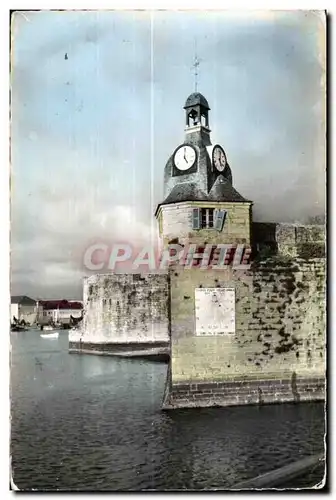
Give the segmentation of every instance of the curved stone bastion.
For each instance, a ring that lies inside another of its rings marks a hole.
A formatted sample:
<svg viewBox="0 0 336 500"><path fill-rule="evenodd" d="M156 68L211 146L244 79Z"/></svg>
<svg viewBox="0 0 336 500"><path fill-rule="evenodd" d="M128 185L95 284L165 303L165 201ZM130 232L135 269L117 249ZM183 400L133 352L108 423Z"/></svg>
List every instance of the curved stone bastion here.
<svg viewBox="0 0 336 500"><path fill-rule="evenodd" d="M85 278L83 288L84 316L80 329L69 331L69 351L73 353L110 355L132 357L140 357L166 361L169 357L168 312L169 279L167 274L101 274Z"/></svg>

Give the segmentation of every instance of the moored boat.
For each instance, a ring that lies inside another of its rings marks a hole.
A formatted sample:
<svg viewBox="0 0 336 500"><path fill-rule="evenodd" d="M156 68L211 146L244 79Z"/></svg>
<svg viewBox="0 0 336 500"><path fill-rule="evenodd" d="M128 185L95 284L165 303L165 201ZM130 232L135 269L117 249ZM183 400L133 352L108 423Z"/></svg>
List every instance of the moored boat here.
<svg viewBox="0 0 336 500"><path fill-rule="evenodd" d="M54 332L52 333L40 334L40 337L45 338L50 338L50 339L54 338L58 338L59 334L59 332Z"/></svg>
<svg viewBox="0 0 336 500"><path fill-rule="evenodd" d="M11 330L12 332L25 331L27 330L27 328L23 326L17 324L13 324L12 326L11 324Z"/></svg>
<svg viewBox="0 0 336 500"><path fill-rule="evenodd" d="M42 330L45 331L50 331L54 330L53 326L51 325L46 325L42 327Z"/></svg>

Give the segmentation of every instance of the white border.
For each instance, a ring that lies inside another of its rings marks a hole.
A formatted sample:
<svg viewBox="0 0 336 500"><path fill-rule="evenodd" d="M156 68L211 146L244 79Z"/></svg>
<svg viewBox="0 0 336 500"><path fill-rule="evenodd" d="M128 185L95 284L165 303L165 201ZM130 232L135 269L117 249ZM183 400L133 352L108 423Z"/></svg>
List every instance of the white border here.
<svg viewBox="0 0 336 500"><path fill-rule="evenodd" d="M1 460L0 469L2 476L0 482L1 499L10 495L9 489L9 444L8 440L9 432L8 416L9 410L8 383L9 385L8 361L9 335L7 335L9 322L9 277L8 273L9 265L9 208L8 204L9 192L9 171L7 159L9 138L8 129L8 117L9 111L8 94L5 90L1 95L2 125L0 136L3 163L0 169L0 225L2 236L1 255L1 274L0 295L2 308L0 316L1 333L3 341L3 347L0 352L3 358L1 364L2 368L1 387L3 399L3 405L1 415L2 420L0 428L2 433ZM204 10L204 1L196 0L192 2L184 0L175 1L161 0L152 1L138 0L100 1L84 0L80 2L72 0L42 0L31 2L24 0L18 0L14 3L3 0L0 7L0 16L2 40L0 48L2 63L4 83L1 88L9 88L9 82L7 85L9 61L9 10L14 8L27 10L36 9L88 9L92 10L105 9L169 9ZM332 15L334 3L330 0L323 3L316 0L297 1L291 0L260 2L249 2L245 0L225 1L207 0L206 5L207 10L220 9L242 9L246 10L265 9L291 10L296 9L309 9L320 10L327 9ZM329 216L331 222L332 236L330 248L335 248L333 244L336 239L336 220L334 216L334 206L331 206ZM329 306L331 310L336 310L336 295L331 293ZM334 193L334 183L332 173L330 179L330 194ZM332 351L329 361L329 372L331 372L334 351ZM335 252L329 251L333 261ZM329 476L333 477L332 472L329 467ZM331 460L332 468L336 460ZM330 421L329 430L333 427ZM333 431L330 437L333 442ZM333 280L332 274L330 280L331 284ZM334 265L330 272L334 271ZM288 495L294 495L294 491ZM331 59L335 58L332 53Z"/></svg>

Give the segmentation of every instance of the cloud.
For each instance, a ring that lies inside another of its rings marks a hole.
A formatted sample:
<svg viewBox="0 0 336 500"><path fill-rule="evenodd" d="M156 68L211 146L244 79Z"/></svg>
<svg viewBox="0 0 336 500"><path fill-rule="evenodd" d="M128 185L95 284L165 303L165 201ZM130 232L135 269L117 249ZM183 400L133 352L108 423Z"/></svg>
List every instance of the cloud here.
<svg viewBox="0 0 336 500"><path fill-rule="evenodd" d="M254 215L257 220L304 220L325 211L325 168L323 69L321 54L321 16L315 13L295 12L231 13L155 12L152 34L149 12L42 12L14 16L13 29L12 113L12 222L11 233L12 293L54 297L80 295L82 270L81 261L84 248L96 240L132 240L136 246L157 239L154 212L163 195L163 171L165 163L177 145L184 140L184 102L195 86L192 69L195 36L200 59L199 88L209 101L212 140L223 145L232 169L235 188L254 203Z"/></svg>
<svg viewBox="0 0 336 500"><path fill-rule="evenodd" d="M74 289L73 285L83 274L83 254L88 246L97 241L106 240L112 243L126 241L134 245L148 244L152 240L156 228L143 211L130 204L121 196L118 203L117 197L113 197L113 190L110 183L97 176L90 181L74 177L72 182L66 183L66 173L70 171L65 164L58 169L58 158L55 153L55 161L48 164L49 172L45 179L41 178L34 186L30 186L30 197L25 197L23 192L19 193L14 191L12 202L11 244L12 248L12 274L13 286L20 288L24 282L28 288L41 291L51 289L54 282L59 289L63 283L65 291ZM84 172L88 173L89 169L84 158L76 157Z"/></svg>

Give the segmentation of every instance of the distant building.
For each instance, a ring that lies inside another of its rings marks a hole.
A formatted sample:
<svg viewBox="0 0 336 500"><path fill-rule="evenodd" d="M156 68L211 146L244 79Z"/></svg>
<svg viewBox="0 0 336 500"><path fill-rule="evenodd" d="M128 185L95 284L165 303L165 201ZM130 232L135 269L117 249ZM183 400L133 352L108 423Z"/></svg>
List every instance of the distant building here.
<svg viewBox="0 0 336 500"><path fill-rule="evenodd" d="M65 300L40 300L38 303L38 321L37 321L39 325L55 324L70 325L71 323L71 317L76 319L82 316L83 305L81 301Z"/></svg>
<svg viewBox="0 0 336 500"><path fill-rule="evenodd" d="M19 321L23 320L31 324L35 323L37 318L37 304L36 300L24 295L18 296L11 296L11 322L13 322L14 318Z"/></svg>

